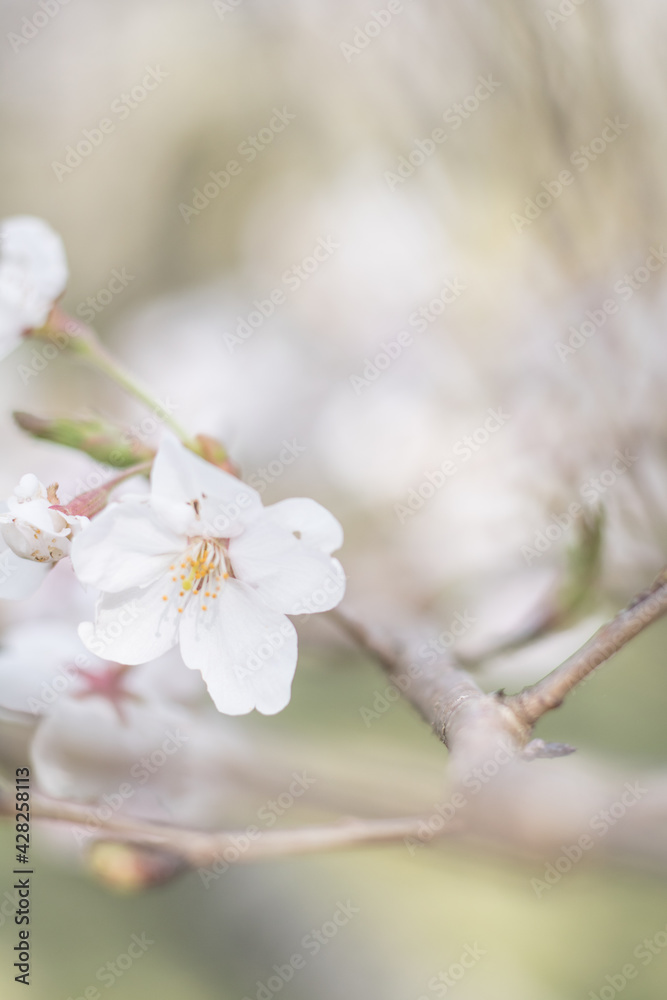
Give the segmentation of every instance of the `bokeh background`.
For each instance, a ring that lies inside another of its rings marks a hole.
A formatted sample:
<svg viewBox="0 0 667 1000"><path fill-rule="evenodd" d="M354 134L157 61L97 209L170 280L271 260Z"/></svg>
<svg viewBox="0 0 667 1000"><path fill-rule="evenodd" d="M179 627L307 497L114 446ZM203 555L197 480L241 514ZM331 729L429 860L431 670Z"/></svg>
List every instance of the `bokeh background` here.
<svg viewBox="0 0 667 1000"><path fill-rule="evenodd" d="M604 523L599 557L573 613L552 636L481 664L482 682L511 689L538 677L580 644L604 617L648 583L664 563L667 387L665 267L648 272L645 262L667 237L665 65L667 11L660 2L406 0L401 4L319 1L54 0L43 18L39 4L1 0L0 215L42 215L63 235L72 272L63 307L81 317L93 298L94 325L110 348L155 389L187 427L222 438L246 477L261 482L265 501L307 494L328 505L345 525L349 608L371 625L412 643L440 633L461 613L476 619L457 645L470 658L534 620L567 571L567 549L580 540L581 517L538 552L535 540L574 502ZM639 943L667 926L665 886L659 877L589 860L539 900L529 882L544 869L539 859L503 860L441 845L412 855L402 846L234 868L205 890L196 872L140 896L121 896L96 883L65 832L39 827L34 895L34 1000L83 996L97 969L125 950L131 933L146 933L156 944L112 986L116 997L206 1000L249 997L347 898L361 911L280 992L293 999L379 996L391 1000L439 996L429 982L476 943L486 954L452 991L458 996L558 1000L598 993ZM261 754L316 773L318 794L288 812L286 824L352 812L387 816L431 806L441 798L447 757L423 724L401 704L368 726L360 712L387 685L375 667L349 649L326 621L301 627L301 658L291 706L276 719L208 720L230 737L236 760ZM664 626L659 625L626 650L539 730L628 777L665 765ZM90 460L26 439L11 422L12 408L39 414L100 414L134 423L142 417L117 390L63 356L26 381L32 346L27 343L1 365L2 496L28 468L72 493L96 470ZM272 784L249 789L237 773L235 783L211 780L195 818L203 824L250 823ZM627 997L662 998L667 967L663 954L624 989ZM2 610L2 623L44 616L49 600L66 603L72 592L55 588L22 607ZM457 455L457 472L416 510L405 507L432 471ZM499 430L462 460L461 442L482 427L490 409L508 414ZM115 126L79 163L67 153L106 117ZM234 160L241 166L223 189L204 188ZM26 745L6 726L2 744L8 760ZM255 312L277 288L285 297L260 323ZM576 783L576 760L544 762ZM384 354L404 330L411 338L384 369ZM132 277L119 293L106 295L114 270ZM11 952L11 923L0 926L3 961ZM619 452L628 457L624 471L601 479ZM160 83L132 99L150 69ZM287 441L299 454L289 465L278 460ZM421 159L435 128L447 136ZM1 995L14 996L7 960ZM277 109L286 121L281 131L269 131ZM263 134L253 158L244 142ZM476 101L480 78L494 81Z"/></svg>

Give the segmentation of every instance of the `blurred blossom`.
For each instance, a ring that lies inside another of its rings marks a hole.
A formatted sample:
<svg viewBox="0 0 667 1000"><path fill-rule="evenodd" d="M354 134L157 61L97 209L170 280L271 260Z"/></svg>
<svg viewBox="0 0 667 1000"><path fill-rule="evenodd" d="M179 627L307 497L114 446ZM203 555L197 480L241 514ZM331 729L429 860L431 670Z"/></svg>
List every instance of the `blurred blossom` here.
<svg viewBox="0 0 667 1000"><path fill-rule="evenodd" d="M133 668L105 662L87 652L72 627L54 619L20 624L6 632L0 658L2 685L1 705L6 713L37 717L39 721L32 740L31 753L38 785L47 794L59 797L89 798L99 795L129 775L129 768L150 752L158 750L170 731L174 739L180 728L185 735L181 743L170 751L187 745L190 720L186 710L170 700L174 694L191 698L179 678L174 689L169 680L178 668L176 657L163 657L154 668ZM175 769L154 767L155 780L168 787ZM142 785L148 780L149 771L143 778Z"/></svg>
<svg viewBox="0 0 667 1000"><path fill-rule="evenodd" d="M0 225L0 357L10 352L17 344L22 333L44 324L53 305L64 291L69 276L64 247L60 237L41 219L27 215L4 219Z"/></svg>
<svg viewBox="0 0 667 1000"><path fill-rule="evenodd" d="M26 5L12 0L0 6L6 57L0 70L4 225L0 231L0 430L3 440L0 496L7 497L28 467L69 497L105 483L112 471L81 455L22 435L10 420L13 408L47 419L103 416L152 449L163 437L160 406L190 433L215 436L267 509L312 496L342 523L350 611L391 640L404 638L416 662L453 648L473 658L538 623L559 596L585 521L603 518L601 567L574 619L522 649L494 656L477 673L488 690L534 682L582 644L609 613L650 581L667 556L667 353L665 349L667 199L663 177L667 150L663 1L405 0L362 5L352 0L247 0L186 4L176 0L102 0ZM53 565L37 592L21 575L47 566L6 552L0 555L0 578L20 600L0 602L2 747L9 761L32 761L37 789L84 800L92 812L84 843L96 836L106 809L209 830L262 822L253 795L280 799L282 733L308 733L293 755L354 789L365 751L376 756L378 779L359 812L373 809L381 786L395 815L397 778L441 787L442 750L398 699L367 734L358 707L382 698L390 683L332 647L341 640L324 617L301 638L311 644L289 708L281 717L233 720L216 712L198 671L187 669L176 649L138 667L99 660L76 639L76 624L95 619L96 587L82 588L67 558ZM416 863L400 846L387 854L240 869L195 894L188 879L141 903L155 922L156 948L141 989L166 996L260 995L312 926L322 926L325 894L354 892L363 916L289 982L295 996L357 997L368 980L386 1000L427 995L474 940L490 954L457 984L456 996L549 999L586 993L613 975L619 953L663 925L659 890L605 867L558 887L558 922L526 901L527 871L500 858L482 865L447 848ZM630 669L605 672L555 717L577 744L659 762L663 729L658 625L626 653ZM61 295L63 309L95 326L104 342L155 392L158 404L147 412L62 351L46 364L25 331L40 324ZM537 763L529 769L539 795L518 819L527 836L557 838L567 816ZM566 800L587 823L594 790L573 758L547 763ZM57 989L76 996L114 949L62 974ZM100 868L136 881L141 864L115 847L97 857ZM133 912L98 899L101 947ZM250 159L242 150L279 108L291 117ZM124 102L149 69L158 67L165 79L147 101ZM88 921L89 896L72 880L71 920ZM69 826L48 823L39 831L46 843L75 844ZM86 579L108 586L113 552L107 543L105 559ZM663 996L656 965L642 972L644 995ZM333 807L323 782L300 808ZM132 483L134 512L148 508L149 486ZM286 700L294 659L290 659L270 708ZM56 232L23 211L43 215L64 235L72 275ZM582 928L594 928L595 944L581 959ZM37 496L43 537L55 526ZM124 500L88 530L103 532ZM275 823L298 824L292 813L269 811ZM139 549L148 536L143 516L133 539ZM618 918L642 910L643 929ZM480 79L494 81L475 104Z"/></svg>

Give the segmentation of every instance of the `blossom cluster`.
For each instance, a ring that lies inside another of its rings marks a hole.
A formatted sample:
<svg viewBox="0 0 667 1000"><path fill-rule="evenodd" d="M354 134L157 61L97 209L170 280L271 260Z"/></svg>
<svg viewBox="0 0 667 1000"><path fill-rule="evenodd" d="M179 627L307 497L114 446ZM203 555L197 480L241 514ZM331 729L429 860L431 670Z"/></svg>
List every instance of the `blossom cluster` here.
<svg viewBox="0 0 667 1000"><path fill-rule="evenodd" d="M160 663L166 654L179 656L185 667L200 672L216 708L224 714L277 713L288 704L297 660L297 634L290 617L330 610L341 601L346 583L341 565L332 555L342 544L342 527L329 511L310 498L292 498L264 507L259 493L190 441L167 431L152 458L136 475L150 475L150 489L107 490L60 504L57 484L46 486L32 473L25 474L0 509L0 598L17 601L31 597L55 565L69 558L79 584L96 595L94 612L78 626L78 640L93 665L75 674L78 694L70 695L39 729L43 741L67 717L74 725L87 695L103 697L121 723L137 713L137 692L125 684L128 669ZM68 274L61 239L41 220L19 216L0 225L0 349L5 355L25 337L47 334ZM45 641L39 654L17 648L16 634L0 654L0 673L5 681L0 706L11 712L31 712L21 691L54 665ZM159 695L160 670L151 674ZM121 479L138 484L131 471Z"/></svg>

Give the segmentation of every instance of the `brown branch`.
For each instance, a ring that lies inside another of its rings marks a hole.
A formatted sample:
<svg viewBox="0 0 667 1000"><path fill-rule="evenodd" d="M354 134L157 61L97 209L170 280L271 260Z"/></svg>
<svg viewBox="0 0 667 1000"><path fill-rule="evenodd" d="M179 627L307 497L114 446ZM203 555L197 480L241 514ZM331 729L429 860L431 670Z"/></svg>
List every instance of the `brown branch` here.
<svg viewBox="0 0 667 1000"><path fill-rule="evenodd" d="M450 794L443 802L434 804L429 815L374 820L350 818L332 824L265 831L251 836L251 827L234 831L208 832L175 827L119 815L105 819L91 837L91 845L118 844L150 853L163 875L153 879L148 861L143 856L141 886L154 884L187 868L212 868L214 873L235 864L407 841L411 856L420 848L446 838L448 843L488 855L500 851L533 864L535 876L541 876L542 866L538 859L555 858L563 852L563 844L575 844L584 831L595 844L590 857L602 862L635 867L667 876L667 845L663 833L667 819L667 774L635 774L631 784L615 772L578 761L565 795L562 773L530 766L517 771L503 769L481 794L467 788L464 801L452 818L442 819L455 800ZM32 818L84 826L90 824L90 805L51 799L37 793L31 793ZM606 833L591 835L591 820L596 814L623 802L626 812L621 823L612 822ZM14 814L9 790L0 801L0 812Z"/></svg>
<svg viewBox="0 0 667 1000"><path fill-rule="evenodd" d="M365 651L382 666L385 671L390 674L399 669L401 656L397 650L392 650L378 640L359 622L351 617L339 607L328 612L328 616L335 621L341 630L346 633L353 642Z"/></svg>
<svg viewBox="0 0 667 1000"><path fill-rule="evenodd" d="M644 592L569 659L540 682L512 697L484 693L466 671L458 668L449 660L431 664L408 663L405 657L374 639L363 627L338 610L333 616L345 632L380 663L398 690L410 701L450 750L455 780L483 761L501 761L497 754L499 747L510 760L525 749L535 720L560 703L568 691L667 610L667 575L663 573L650 590ZM432 816L371 819L348 818L333 824L264 831L248 828L236 831L208 832L174 827L124 816L112 816L94 829L93 836L170 854L192 868L214 863L220 859L236 863L396 842L410 838L420 842ZM526 812L526 772L518 773L508 767L478 797L469 801L465 819L455 815L427 837L457 834L481 835L509 843L526 839L520 819ZM90 826L90 805L50 799L36 792L30 800L33 817L85 826ZM0 812L12 813L12 802L0 793ZM582 816L574 817L568 825L568 835L581 825ZM658 811L665 812L665 797L657 796ZM637 810L645 820L655 807ZM543 794L544 774L535 774ZM536 845L529 830L527 847ZM659 850L660 865L667 864Z"/></svg>
<svg viewBox="0 0 667 1000"><path fill-rule="evenodd" d="M329 613L341 628L382 666L400 692L414 707L448 749L461 771L468 770L482 760L493 756L499 745L517 751L524 747L530 735L530 730L500 696L483 692L468 672L456 666L449 660L441 659L432 664L407 662L404 656L388 648L371 635L365 628L339 609Z"/></svg>
<svg viewBox="0 0 667 1000"><path fill-rule="evenodd" d="M569 692L649 625L667 612L667 569L650 588L637 596L630 604L563 663L540 681L511 696L484 693L467 671L453 665L451 661L440 661L431 665L408 664L402 656L377 641L365 629L339 609L330 613L347 634L373 657L392 678L398 689L430 725L462 767L470 769L482 759L492 757L495 749L502 745L513 750L527 749L526 756L555 756L571 751L568 747L538 747L537 741L527 747L535 723L547 712L558 707Z"/></svg>
<svg viewBox="0 0 667 1000"><path fill-rule="evenodd" d="M399 842L407 838L418 838L426 817L417 816L383 819L346 818L333 824L260 831L253 827L235 831L207 832L170 826L125 816L114 816L96 825L94 836L173 853L192 867L204 866L221 859L238 863L352 848L374 844ZM31 811L33 818L53 820L85 827L90 825L90 805L52 799L34 792L31 796ZM459 824L450 821L437 835L451 833ZM8 803L3 812L12 804Z"/></svg>
<svg viewBox="0 0 667 1000"><path fill-rule="evenodd" d="M547 712L560 706L568 693L599 666L610 658L644 629L667 612L667 571L663 571L651 588L641 593L613 619L604 625L576 652L540 681L505 699L506 706L513 710L524 724L532 727L539 718Z"/></svg>

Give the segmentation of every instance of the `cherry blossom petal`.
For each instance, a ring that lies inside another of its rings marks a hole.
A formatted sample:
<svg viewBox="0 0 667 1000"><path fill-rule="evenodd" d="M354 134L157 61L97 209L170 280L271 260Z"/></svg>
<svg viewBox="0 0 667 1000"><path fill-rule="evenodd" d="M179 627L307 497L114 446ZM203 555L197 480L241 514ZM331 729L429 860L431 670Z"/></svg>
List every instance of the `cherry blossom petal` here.
<svg viewBox="0 0 667 1000"><path fill-rule="evenodd" d="M337 519L323 506L311 498L291 498L280 501L265 508L264 515L278 525L299 535L304 542L329 554L340 548L343 543L343 529Z"/></svg>
<svg viewBox="0 0 667 1000"><path fill-rule="evenodd" d="M79 635L86 648L104 659L119 663L133 665L147 662L160 656L176 645L178 639L177 584L171 583L171 577L158 580L146 588L134 588L118 594L104 594L98 603L94 623L84 622L79 627Z"/></svg>
<svg viewBox="0 0 667 1000"><path fill-rule="evenodd" d="M341 602L345 588L345 576L339 562L316 548L296 538L292 532L274 523L262 515L238 537L229 542L229 553L235 576L250 586L269 607L287 614L311 613L329 610Z"/></svg>
<svg viewBox="0 0 667 1000"><path fill-rule="evenodd" d="M0 534L5 542L17 556L23 559L49 563L58 561L70 553L69 527L60 533L46 532L26 522L17 520L7 523L0 523Z"/></svg>
<svg viewBox="0 0 667 1000"><path fill-rule="evenodd" d="M121 783L132 792L125 797L130 799L149 777L165 785L174 770L178 772L180 785L183 757L187 751L189 714L154 702L125 701L120 712L105 698L93 696L79 699L63 698L52 714L41 722L32 743L32 755L37 783L44 792L55 797L96 798L106 792L116 796L108 806L120 808L124 801L118 790ZM141 759L155 755L151 764L153 774L142 768Z"/></svg>
<svg viewBox="0 0 667 1000"><path fill-rule="evenodd" d="M78 577L84 583L96 586L110 593L117 593L131 587L149 584L168 571L169 567L180 556L188 541L161 524L145 502L113 503L93 519L87 529L76 536L72 544L72 561Z"/></svg>
<svg viewBox="0 0 667 1000"><path fill-rule="evenodd" d="M17 600L22 600L32 595L39 587L48 573L52 564L47 562L38 562L22 558L17 555L10 549L5 547L4 541L0 540L0 599Z"/></svg>
<svg viewBox="0 0 667 1000"><path fill-rule="evenodd" d="M186 607L181 628L181 649L185 663L190 667L201 671L212 699L220 712L231 715L246 714L255 708L262 713L269 715L279 712L288 704L297 660L297 640L295 628L287 618L265 606L251 589L242 582L231 579L224 585L214 606L208 605L205 612L194 600Z"/></svg>
<svg viewBox="0 0 667 1000"><path fill-rule="evenodd" d="M21 501L14 497L10 497L7 502L8 514L3 515L3 520L18 519L44 531L55 533L67 530L67 523L65 519L59 512L52 510L47 499L38 498Z"/></svg>
<svg viewBox="0 0 667 1000"><path fill-rule="evenodd" d="M134 667L128 674L125 683L126 688L141 695L148 700L158 700L190 706L194 706L201 702L208 704L204 682L198 672L187 669L178 648L173 648L161 657Z"/></svg>
<svg viewBox="0 0 667 1000"><path fill-rule="evenodd" d="M57 620L28 621L14 626L5 633L0 651L0 706L11 711L34 714L47 714L62 695L72 693L79 682L77 668L82 667L88 670L102 669L103 664L85 649L72 626Z"/></svg>
<svg viewBox="0 0 667 1000"><path fill-rule="evenodd" d="M258 492L237 478L207 462L184 446L172 434L166 434L161 444L155 459L151 476L151 501L154 508L173 529L191 535L228 538L239 533L263 509Z"/></svg>

